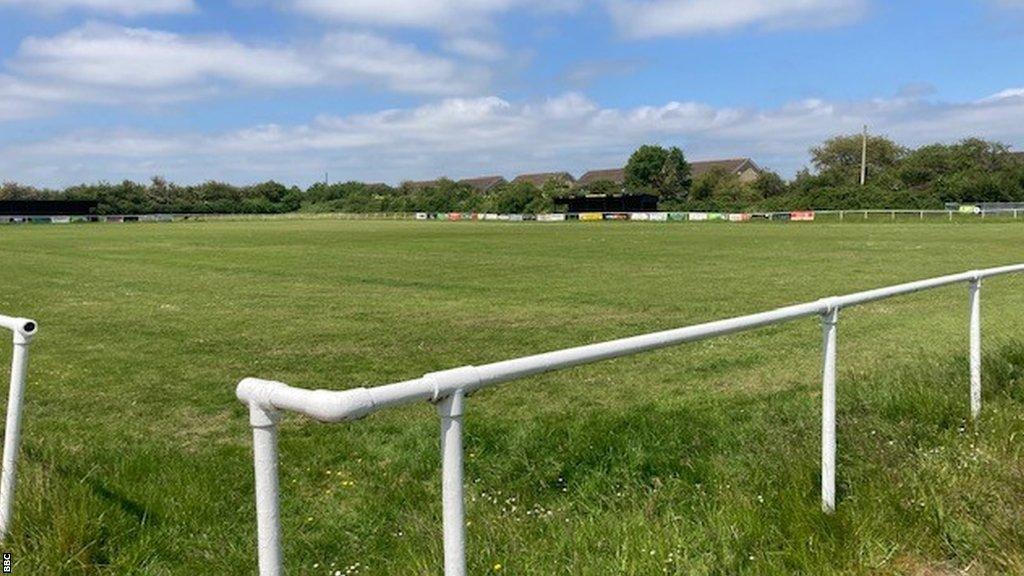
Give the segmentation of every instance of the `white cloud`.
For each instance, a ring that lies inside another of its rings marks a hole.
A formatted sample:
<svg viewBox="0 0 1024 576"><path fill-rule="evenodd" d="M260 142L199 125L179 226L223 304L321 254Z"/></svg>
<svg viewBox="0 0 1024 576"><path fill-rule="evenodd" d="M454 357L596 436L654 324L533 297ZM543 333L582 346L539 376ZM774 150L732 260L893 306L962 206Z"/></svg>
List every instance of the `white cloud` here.
<svg viewBox="0 0 1024 576"><path fill-rule="evenodd" d="M193 37L142 28L130 28L91 23L54 37L28 37L22 43L9 67L25 76L48 78L82 85L148 89L156 89L197 83L209 79L220 79L259 85L291 85L315 83L319 73L304 61L292 48L263 48L241 44L227 37Z"/></svg>
<svg viewBox="0 0 1024 576"><path fill-rule="evenodd" d="M417 48L368 33L336 33L302 46L253 45L241 43L227 36L196 36L146 29L90 23L53 37L27 37L8 64L9 73L0 75L0 120L42 113L62 103L162 103L192 99L227 89L272 89L298 87L363 85L391 91L437 95L464 94L478 91L488 80L487 70L475 65L464 65L452 59L423 52Z"/></svg>
<svg viewBox="0 0 1024 576"><path fill-rule="evenodd" d="M682 36L724 31L754 26L764 28L822 27L846 24L859 18L866 9L866 0L608 0L608 6L613 19L621 31L629 37L642 38L665 36Z"/></svg>
<svg viewBox="0 0 1024 576"><path fill-rule="evenodd" d="M377 84L391 90L414 93L439 94L466 93L487 82L487 72L482 68L466 66L461 67L451 60L423 53L413 45L399 44L379 36L365 33L337 33L327 37L320 49L319 61L327 75L341 75L340 81L359 81L371 84Z"/></svg>
<svg viewBox="0 0 1024 576"><path fill-rule="evenodd" d="M834 134L857 132L863 124L908 145L978 136L1024 146L1024 94L1006 90L1000 97L956 104L902 97L854 102L804 100L769 109L721 108L694 102L676 102L624 109L606 108L579 94L571 93L537 103L513 103L497 97L453 98L418 107L347 116L323 116L302 125L266 125L222 133L161 135L133 132L74 133L44 141L13 143L0 151L0 176L38 184L64 184L84 180L142 178L158 173L183 182L219 178L242 182L271 178L307 184L328 169L334 177L395 182L444 174L454 177L499 173L510 176L522 171L567 170L578 173L586 169L621 165L638 144L653 142L681 145L690 159L747 156L789 175L806 162L807 148Z"/></svg>
<svg viewBox="0 0 1024 576"><path fill-rule="evenodd" d="M448 52L472 59L484 61L497 61L506 58L508 54L504 48L498 43L476 38L464 37L459 37L446 40L443 45Z"/></svg>
<svg viewBox="0 0 1024 576"><path fill-rule="evenodd" d="M0 0L0 7L9 6L31 9L38 12L55 13L70 10L79 10L115 14L126 16L137 16L151 14L174 14L189 13L196 10L195 0Z"/></svg>
<svg viewBox="0 0 1024 576"><path fill-rule="evenodd" d="M984 103L994 102L1002 100L1020 98L1024 97L1024 87L1020 87L1018 88L1011 88L1003 90L980 100L979 102Z"/></svg>
<svg viewBox="0 0 1024 576"><path fill-rule="evenodd" d="M528 8L541 11L559 11L575 8L580 0L343 0L289 0L288 4L295 10L312 16L361 25L409 27L454 30L476 27L487 25L493 16L517 8Z"/></svg>

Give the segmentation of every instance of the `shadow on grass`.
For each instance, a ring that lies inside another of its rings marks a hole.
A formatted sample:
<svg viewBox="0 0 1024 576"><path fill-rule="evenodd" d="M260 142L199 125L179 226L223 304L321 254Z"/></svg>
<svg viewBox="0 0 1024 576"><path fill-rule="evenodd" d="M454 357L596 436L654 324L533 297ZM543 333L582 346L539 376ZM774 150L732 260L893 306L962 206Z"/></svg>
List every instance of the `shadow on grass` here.
<svg viewBox="0 0 1024 576"><path fill-rule="evenodd" d="M37 463L42 467L47 474L53 474L66 481L76 483L87 487L90 492L105 502L112 505L139 524L157 525L159 520L154 513L139 502L126 496L120 492L111 488L105 483L94 475L92 470L85 470L81 467L69 465L47 457L32 446L24 446L22 457Z"/></svg>

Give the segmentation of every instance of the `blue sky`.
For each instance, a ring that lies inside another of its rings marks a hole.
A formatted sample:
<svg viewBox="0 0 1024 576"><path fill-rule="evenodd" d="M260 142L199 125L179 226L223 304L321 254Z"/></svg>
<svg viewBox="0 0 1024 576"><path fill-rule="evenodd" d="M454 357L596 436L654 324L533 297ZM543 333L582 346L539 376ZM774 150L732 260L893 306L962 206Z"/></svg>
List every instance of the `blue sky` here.
<svg viewBox="0 0 1024 576"><path fill-rule="evenodd" d="M620 165L642 143L678 144L692 160L746 155L788 177L807 162L807 148L831 135L858 131L862 123L909 146L976 135L1024 147L1024 0L773 0L0 0L0 179L52 186L95 180L147 179L157 174L182 183L218 179L241 183L272 179L304 185L323 177L384 181L557 170L574 172Z"/></svg>

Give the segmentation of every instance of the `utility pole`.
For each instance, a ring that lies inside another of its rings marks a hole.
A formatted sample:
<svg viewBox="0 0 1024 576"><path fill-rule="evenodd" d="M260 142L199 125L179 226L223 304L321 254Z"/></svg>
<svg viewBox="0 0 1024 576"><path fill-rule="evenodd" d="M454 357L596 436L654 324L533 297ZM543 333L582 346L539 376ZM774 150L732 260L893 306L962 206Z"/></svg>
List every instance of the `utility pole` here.
<svg viewBox="0 0 1024 576"><path fill-rule="evenodd" d="M867 125L865 124L863 128L862 143L862 156L861 160L860 183L861 186L864 186L866 181L866 167L867 145Z"/></svg>

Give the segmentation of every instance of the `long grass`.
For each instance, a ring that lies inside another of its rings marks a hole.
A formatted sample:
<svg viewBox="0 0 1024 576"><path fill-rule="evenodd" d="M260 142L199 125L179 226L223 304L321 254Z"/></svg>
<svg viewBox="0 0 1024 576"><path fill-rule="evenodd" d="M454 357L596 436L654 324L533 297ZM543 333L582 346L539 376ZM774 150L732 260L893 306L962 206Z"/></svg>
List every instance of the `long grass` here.
<svg viewBox="0 0 1024 576"><path fill-rule="evenodd" d="M250 375L333 389L388 383L436 370L700 322L887 284L1023 260L1024 227L1017 223L812 225L504 224L288 221L0 228L0 312L35 317L42 329L32 349L21 475L11 540L17 574L255 574L251 447L245 411L232 395L236 381ZM468 401L465 427L471 574L1024 574L1024 400L1023 277L988 280L983 288L985 373L983 418L969 423L966 366L967 290L953 287L844 311L840 324L838 512L822 516L818 499L820 327L810 320L532 378L478 394ZM438 574L441 562L437 418L426 404L382 413L353 424L326 426L288 416L281 430L282 520L290 574Z"/></svg>

